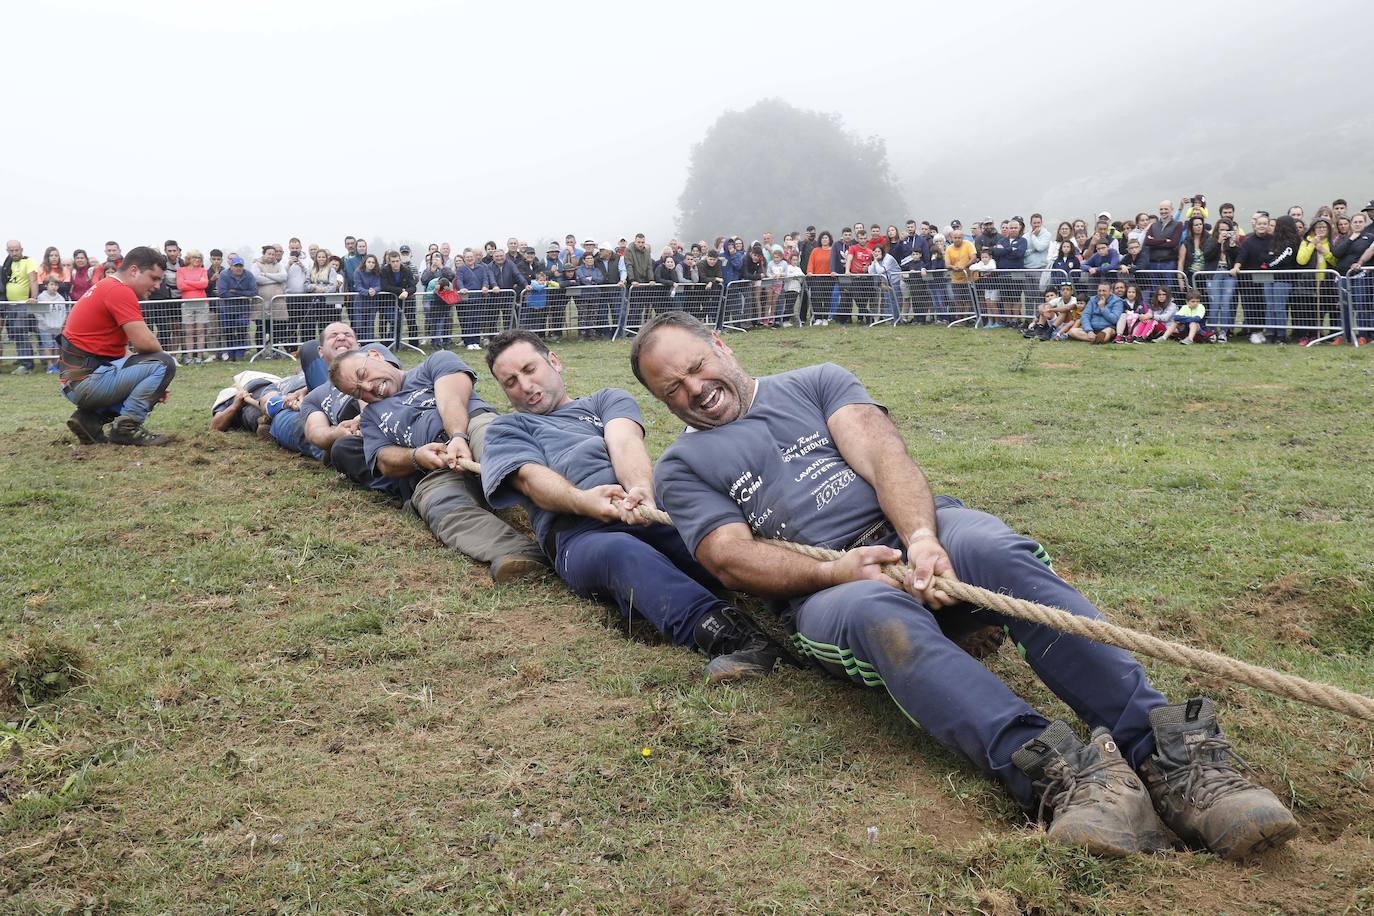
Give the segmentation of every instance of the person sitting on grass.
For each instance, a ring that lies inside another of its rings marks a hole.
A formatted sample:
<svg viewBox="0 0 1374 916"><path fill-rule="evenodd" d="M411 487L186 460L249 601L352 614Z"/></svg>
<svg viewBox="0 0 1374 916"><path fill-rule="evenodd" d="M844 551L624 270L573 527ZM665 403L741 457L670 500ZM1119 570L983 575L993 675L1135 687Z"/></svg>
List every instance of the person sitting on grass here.
<svg viewBox="0 0 1374 916"><path fill-rule="evenodd" d="M1204 321L1206 310L1203 304L1200 290L1191 287L1187 292L1185 305L1178 309L1174 319L1180 338L1180 344L1190 345L1198 339L1209 340L1211 335L1205 326Z"/></svg>
<svg viewBox="0 0 1374 916"><path fill-rule="evenodd" d="M1121 317L1118 321L1114 343L1126 343L1131 341L1134 328L1141 318L1145 308L1141 300L1141 292L1138 286L1134 284L1127 285L1122 281L1118 281L1114 286L1114 293L1123 300L1123 309Z"/></svg>
<svg viewBox="0 0 1374 916"><path fill-rule="evenodd" d="M481 563L490 563L493 582L500 583L540 576L548 566L537 545L492 512L483 496L478 478L460 465L458 460L480 461L487 430L496 417L495 408L476 393L476 373L452 351L440 350L406 373L376 350L353 350L334 358L329 381L341 392L366 404L359 423L366 467L378 478L396 479L409 495L407 503L442 543Z"/></svg>
<svg viewBox="0 0 1374 916"><path fill-rule="evenodd" d="M1081 318L1083 307L1075 294L1074 284L1067 280L1060 284L1060 294L1052 309L1055 315L1042 339L1067 340L1069 331L1077 327Z"/></svg>
<svg viewBox="0 0 1374 916"><path fill-rule="evenodd" d="M1097 294L1090 299L1084 308L1078 326L1069 330L1066 335L1071 339L1093 343L1107 343L1114 339L1117 324L1122 314L1124 303L1111 292L1111 284L1104 280L1098 284Z"/></svg>
<svg viewBox="0 0 1374 916"><path fill-rule="evenodd" d="M933 738L1003 784L1024 808L1050 816L1049 838L1106 856L1163 850L1166 824L1182 841L1238 860L1285 842L1298 833L1298 822L1272 792L1247 780L1221 731L1215 703L1205 696L1170 705L1129 652L1036 623L959 603L945 591L939 575L1099 620L1101 611L1054 571L1041 544L949 496L936 497L887 412L849 371L829 363L760 378L749 375L720 337L683 312L659 315L644 325L631 347L630 368L643 385L689 428L664 451L655 468L655 494L692 556L729 587L775 600L796 647L831 676L885 690L905 715ZM1011 690L996 674L961 650L951 635L970 624L1004 626L1021 649L1024 662L1093 731L1086 744L1067 722L1051 720ZM764 540L779 539L842 551L839 559L818 561ZM888 577L881 565L905 561L909 570L900 583Z"/></svg>
<svg viewBox="0 0 1374 916"><path fill-rule="evenodd" d="M1174 301L1172 294L1167 287L1161 286L1156 288L1150 302L1150 308L1153 324L1145 339L1157 341L1167 340L1174 335L1177 325L1174 319L1179 307Z"/></svg>
<svg viewBox="0 0 1374 916"><path fill-rule="evenodd" d="M538 539L562 579L581 597L613 601L627 620L640 615L675 644L697 649L710 659L706 672L711 683L768 675L783 652L738 611L715 595L721 585L695 561L672 526L643 521L631 511L638 506L654 507L652 469L638 405L624 389L604 388L574 400L563 381L563 364L538 336L523 330L509 330L490 341L486 362L515 411L490 423L481 473L484 492L495 507L524 505Z"/></svg>
<svg viewBox="0 0 1374 916"><path fill-rule="evenodd" d="M1056 304L1059 298L1059 292L1052 287L1045 289L1043 293L1043 301L1037 309L1036 317L1027 327L1023 334L1024 338L1044 338L1046 331L1051 329L1053 319L1056 317Z"/></svg>

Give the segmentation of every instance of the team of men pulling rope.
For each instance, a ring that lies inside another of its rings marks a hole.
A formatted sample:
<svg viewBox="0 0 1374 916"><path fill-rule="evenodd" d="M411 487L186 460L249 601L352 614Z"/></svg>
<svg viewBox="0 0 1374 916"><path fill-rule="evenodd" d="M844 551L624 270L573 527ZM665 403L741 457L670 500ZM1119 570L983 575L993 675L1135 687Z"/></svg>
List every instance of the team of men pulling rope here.
<svg viewBox="0 0 1374 916"><path fill-rule="evenodd" d="M494 581L507 582L553 569L576 592L650 621L669 641L704 652L712 682L767 675L787 653L719 594L729 589L770 599L800 656L832 675L886 690L906 716L1004 785L1023 806L1050 821L1049 836L1104 855L1165 849L1169 836L1228 858L1245 858L1294 837L1298 823L1273 793L1245 778L1206 696L1171 705L1122 646L1367 719L1374 719L1374 701L1109 624L1089 601L1054 572L1045 549L994 517L932 492L895 426L852 373L828 363L755 379L718 335L684 312L668 312L649 321L634 341L629 361L638 380L688 427L654 463L648 456L638 404L624 389L607 388L574 398L564 382L564 365L539 337L523 330L501 334L486 348L487 366L514 410L502 415L477 393L478 374L452 351L437 351L408 372L380 345L359 349L351 328L334 323L302 357L302 378L281 380L244 373L216 400L212 428L257 427L284 446L324 461L356 482L403 498L444 544L491 566ZM990 631L1010 634L1037 676L1093 730L1089 742L1030 706L962 646L985 643ZM533 542L492 511L523 505L536 536Z"/></svg>

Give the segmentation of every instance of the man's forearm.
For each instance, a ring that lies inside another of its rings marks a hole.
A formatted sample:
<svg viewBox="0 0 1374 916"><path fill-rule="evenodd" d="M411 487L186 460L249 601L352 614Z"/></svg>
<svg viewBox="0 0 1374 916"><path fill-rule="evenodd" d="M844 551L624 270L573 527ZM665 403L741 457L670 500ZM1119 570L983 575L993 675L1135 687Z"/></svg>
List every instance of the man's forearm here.
<svg viewBox="0 0 1374 916"><path fill-rule="evenodd" d="M920 533L938 533L933 497L924 474L906 452L904 447L897 449L884 447L878 457L875 478L872 482L884 514L905 545Z"/></svg>
<svg viewBox="0 0 1374 916"><path fill-rule="evenodd" d="M531 463L523 466L512 476L512 482L516 489L542 509L550 512L579 515L583 514L583 492L559 473L541 465Z"/></svg>
<svg viewBox="0 0 1374 916"><path fill-rule="evenodd" d="M718 531L707 537L698 548L697 559L727 588L769 598L786 598L813 593L835 585L830 564L755 539L724 536Z"/></svg>
<svg viewBox="0 0 1374 916"><path fill-rule="evenodd" d="M652 464L641 436L636 428L635 434L619 431L607 434L607 449L618 482L627 490L638 487L652 492Z"/></svg>
<svg viewBox="0 0 1374 916"><path fill-rule="evenodd" d="M384 476L395 479L405 479L423 470L414 462L414 449L407 448L400 446L389 445L384 447L377 453L376 462L376 468Z"/></svg>

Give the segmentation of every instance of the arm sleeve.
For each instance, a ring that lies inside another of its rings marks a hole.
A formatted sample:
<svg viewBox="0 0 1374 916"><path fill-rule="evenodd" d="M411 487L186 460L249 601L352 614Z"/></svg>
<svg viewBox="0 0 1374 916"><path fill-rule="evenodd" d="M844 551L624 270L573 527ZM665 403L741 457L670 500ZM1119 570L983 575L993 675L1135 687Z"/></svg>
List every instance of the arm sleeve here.
<svg viewBox="0 0 1374 916"><path fill-rule="evenodd" d="M137 296L133 291L121 285L117 291L119 295L113 298L108 308L116 324L120 325L137 321L142 321L143 317Z"/></svg>
<svg viewBox="0 0 1374 916"><path fill-rule="evenodd" d="M618 388L606 388L595 392L590 398L593 410L601 419L604 424L614 419L623 418L630 419L643 428L643 420L636 400L628 391Z"/></svg>
<svg viewBox="0 0 1374 916"><path fill-rule="evenodd" d="M494 508L504 508L520 504L524 497L508 482L511 475L527 464L547 465L547 458L522 417L507 414L496 419L487 428L481 464L482 468L481 481L484 494Z"/></svg>
<svg viewBox="0 0 1374 916"><path fill-rule="evenodd" d="M439 350L426 359L422 365L423 374L421 378L423 384L432 387L437 380L451 374L460 373L467 373L472 379L475 387L478 380L476 372L454 353L446 350Z"/></svg>
<svg viewBox="0 0 1374 916"><path fill-rule="evenodd" d="M713 531L727 524L747 522L742 510L728 495L712 486L698 475L682 452L691 450L670 447L660 459L654 470L655 502L671 516L679 535L694 556L702 540ZM688 437L702 434L690 433Z"/></svg>
<svg viewBox="0 0 1374 916"><path fill-rule="evenodd" d="M882 408L886 413L886 408L871 397L857 377L849 371L833 363L825 363L807 371L808 391L827 420L842 407L854 404L869 404Z"/></svg>

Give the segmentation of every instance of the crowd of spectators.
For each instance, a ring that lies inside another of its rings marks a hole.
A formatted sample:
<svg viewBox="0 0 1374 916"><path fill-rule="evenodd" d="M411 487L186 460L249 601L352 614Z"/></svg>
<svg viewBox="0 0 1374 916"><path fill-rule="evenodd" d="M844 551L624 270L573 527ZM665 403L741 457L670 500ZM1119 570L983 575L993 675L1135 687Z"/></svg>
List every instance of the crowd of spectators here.
<svg viewBox="0 0 1374 916"><path fill-rule="evenodd" d="M1354 212L1342 198L1316 208L1310 219L1298 204L1278 215L1255 209L1244 224L1229 201L1214 209L1198 194L1120 220L1103 210L1092 219L1063 220L1052 231L1040 213L1001 220L853 224L838 231L814 227L747 241L738 234L684 243L675 238L655 250L642 233L610 243L568 235L541 248L514 237L456 249L447 242L432 242L418 259L408 244L376 254L362 237L348 236L337 251L295 239L249 251L183 249L174 239L163 244L168 266L162 283L143 305L147 323L182 363L240 359L251 350L310 339L343 313L365 339L426 341L432 346L477 349L503 327L503 315L483 303L492 293L514 293L522 326L550 337L572 332L565 306L577 306L576 334L603 337L671 307L701 316L726 293L720 314L729 324L774 327L884 319L904 322L971 321L981 327L1017 326L1029 338L1106 342L1226 340L1242 333L1253 343L1340 342L1342 288L1354 311L1360 344L1374 323L1374 200ZM79 248L66 255L50 245L37 260L11 239L3 266L3 341L14 348L16 373L56 368L56 343L69 304L120 267L121 245L106 241L101 259Z"/></svg>

